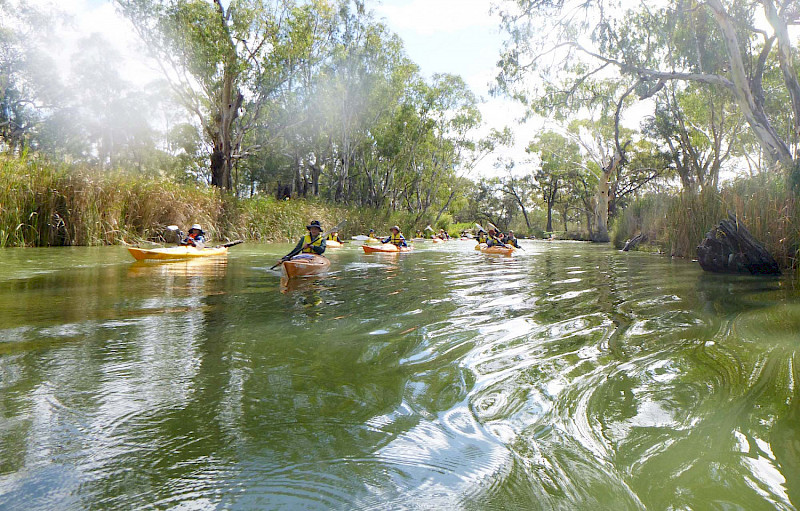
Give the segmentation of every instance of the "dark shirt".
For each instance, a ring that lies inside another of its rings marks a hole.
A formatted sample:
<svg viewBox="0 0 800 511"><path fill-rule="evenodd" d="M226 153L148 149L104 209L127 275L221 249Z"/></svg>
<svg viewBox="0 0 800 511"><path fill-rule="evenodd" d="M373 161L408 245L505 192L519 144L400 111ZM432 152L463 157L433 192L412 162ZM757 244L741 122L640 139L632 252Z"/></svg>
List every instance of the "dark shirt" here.
<svg viewBox="0 0 800 511"><path fill-rule="evenodd" d="M322 239L320 246L311 246L312 252L318 255L322 255L325 251L326 247L326 240ZM305 244L305 237L300 239L293 252L301 253L302 249ZM311 239L315 241L314 237Z"/></svg>

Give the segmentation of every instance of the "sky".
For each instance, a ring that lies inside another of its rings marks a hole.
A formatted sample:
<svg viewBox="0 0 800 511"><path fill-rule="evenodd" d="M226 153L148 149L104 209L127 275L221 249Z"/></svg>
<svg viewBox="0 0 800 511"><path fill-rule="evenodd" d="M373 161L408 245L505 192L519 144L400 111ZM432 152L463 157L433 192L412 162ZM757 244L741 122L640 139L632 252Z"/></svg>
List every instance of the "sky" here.
<svg viewBox="0 0 800 511"><path fill-rule="evenodd" d="M496 74L495 66L500 54L504 37L500 30L500 19L490 14L492 0L366 0L367 7L375 12L376 16L403 39L408 56L420 66L421 72L428 77L436 73L450 73L460 75L476 95L484 99L481 109L484 125L475 136L485 136L492 128L500 130L509 125L515 132L515 143L513 147L502 149L484 158L469 176L474 179L482 176L499 175L493 166L498 157L512 158L521 163L527 156L524 149L535 134L538 125L521 125L518 120L525 112L520 105L507 99L489 97L489 87ZM120 52L127 63L123 70L123 78L142 86L159 76L158 70L141 57L142 47L127 21L119 15L109 0L28 0L32 3L53 6L73 17L64 34L59 34L61 41L54 52L63 52L65 65L67 57L79 38L97 31Z"/></svg>

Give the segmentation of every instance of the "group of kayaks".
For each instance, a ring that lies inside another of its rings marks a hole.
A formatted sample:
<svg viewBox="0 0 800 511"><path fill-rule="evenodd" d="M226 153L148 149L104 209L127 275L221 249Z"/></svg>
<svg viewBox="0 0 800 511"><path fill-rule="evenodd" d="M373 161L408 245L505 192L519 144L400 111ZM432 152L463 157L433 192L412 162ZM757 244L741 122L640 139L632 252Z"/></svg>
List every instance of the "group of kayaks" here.
<svg viewBox="0 0 800 511"><path fill-rule="evenodd" d="M138 261L151 260L164 261L187 260L206 257L226 256L230 244L215 247L203 248L198 248L190 246L183 246L147 249L128 247L129 252ZM323 273L330 267L330 260L320 255L312 254L302 254L290 260L282 262L283 270L287 278L301 277ZM361 247L366 254L412 252L414 247L399 247L390 243L380 243L380 239L368 238ZM494 246L490 247L482 243L475 246L475 249L487 254L511 255L515 249L509 246L504 247ZM328 248L341 248L343 243L333 240L328 240L326 244ZM447 240L434 239L434 242L442 242Z"/></svg>

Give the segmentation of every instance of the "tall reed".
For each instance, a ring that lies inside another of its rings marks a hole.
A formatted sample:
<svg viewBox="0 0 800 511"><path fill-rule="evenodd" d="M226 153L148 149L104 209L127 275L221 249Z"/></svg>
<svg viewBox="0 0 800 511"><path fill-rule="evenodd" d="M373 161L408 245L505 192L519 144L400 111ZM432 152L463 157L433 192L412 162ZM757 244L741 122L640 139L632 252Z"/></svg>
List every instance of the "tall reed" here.
<svg viewBox="0 0 800 511"><path fill-rule="evenodd" d="M800 244L800 213L797 201L781 176L765 175L738 179L728 183L720 191L712 190L695 194L683 192L677 195L655 194L642 197L629 206L614 222L611 240L620 247L625 240L639 233L647 234L649 240L648 245L675 256L690 258L695 257L697 247L710 229L730 213L734 214L757 240L761 241L783 267L795 266L796 253Z"/></svg>
<svg viewBox="0 0 800 511"><path fill-rule="evenodd" d="M371 227L382 233L388 233L388 227L397 223L408 232L433 220L431 216L421 218L414 226L415 214L349 206L314 200L279 201L271 197L240 199L223 194L207 186L178 184L168 178L156 178L123 172L99 172L84 168L51 163L36 157L16 158L0 156L0 247L13 246L96 245L147 240L160 241L167 225L175 224L184 227L199 222L211 237L220 240L241 239L255 241L280 241L295 240L306 232L304 227L312 219L320 220L327 229L347 219L342 235L366 234ZM449 217L443 222L449 225Z"/></svg>

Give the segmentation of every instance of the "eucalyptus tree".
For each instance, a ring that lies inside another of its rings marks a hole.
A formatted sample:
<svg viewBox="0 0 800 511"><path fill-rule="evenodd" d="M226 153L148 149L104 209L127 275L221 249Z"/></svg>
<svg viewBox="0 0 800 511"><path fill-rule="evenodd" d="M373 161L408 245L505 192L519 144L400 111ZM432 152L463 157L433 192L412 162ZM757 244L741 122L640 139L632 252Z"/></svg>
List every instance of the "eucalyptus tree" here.
<svg viewBox="0 0 800 511"><path fill-rule="evenodd" d="M536 191L536 187L532 175L516 170L517 165L515 161L510 159L500 159L495 163L495 168L501 168L505 171L505 175L501 178L500 185L500 190L515 202L523 215L526 227L529 233L532 229L529 214L529 210L533 204L533 196Z"/></svg>
<svg viewBox="0 0 800 511"><path fill-rule="evenodd" d="M533 174L536 188L539 192L547 211L547 222L545 231L549 232L553 231L552 217L553 209L565 187L565 182L571 173L582 166L582 161L579 145L557 132L547 131L538 135L528 146L526 150L529 154L536 155L538 162L538 167Z"/></svg>
<svg viewBox="0 0 800 511"><path fill-rule="evenodd" d="M58 16L55 11L49 14L29 3L21 0L2 0L0 4L0 148L10 153L21 153L31 146L36 146L42 120L55 110L61 87L56 64L47 51L45 35L51 32Z"/></svg>
<svg viewBox="0 0 800 511"><path fill-rule="evenodd" d="M283 93L287 84L297 71L295 64L308 50L308 45L296 44L310 28L303 13L314 5L299 6L291 0L233 0L226 2L219 0L114 0L119 9L132 23L135 30L146 44L179 101L201 126L205 137L211 147L210 164L211 184L230 190L233 186L232 170L237 161L248 153L242 145L248 132L256 127L263 111Z"/></svg>
<svg viewBox="0 0 800 511"><path fill-rule="evenodd" d="M502 21L511 35L502 62L503 71L499 77L499 87L521 97L538 93L523 86L524 78L538 72L545 80L544 92L566 97L584 89L581 85L597 76L613 73L624 86L624 96L636 94L649 98L668 82L697 83L730 95L767 157L787 172L795 172L800 116L800 81L794 58L796 41L790 36L790 27L797 23L796 3L771 0L714 0L667 3L651 0L644 0L629 8L617 0L590 2L563 0L508 0ZM792 128L788 133L776 129L776 112L768 109L769 91L765 92L764 76L775 65L780 73L780 81L775 83L785 97ZM557 72L570 77L563 81L572 85L565 87L553 83L552 78Z"/></svg>
<svg viewBox="0 0 800 511"><path fill-rule="evenodd" d="M742 154L742 149L740 133L743 126L743 119L736 108L731 96L723 91L715 91L700 84L690 84L680 90L673 84L668 84L656 98L655 114L642 123L643 132L657 142L665 145L684 190L693 193L703 189L717 189L719 182L720 169L733 157Z"/></svg>

